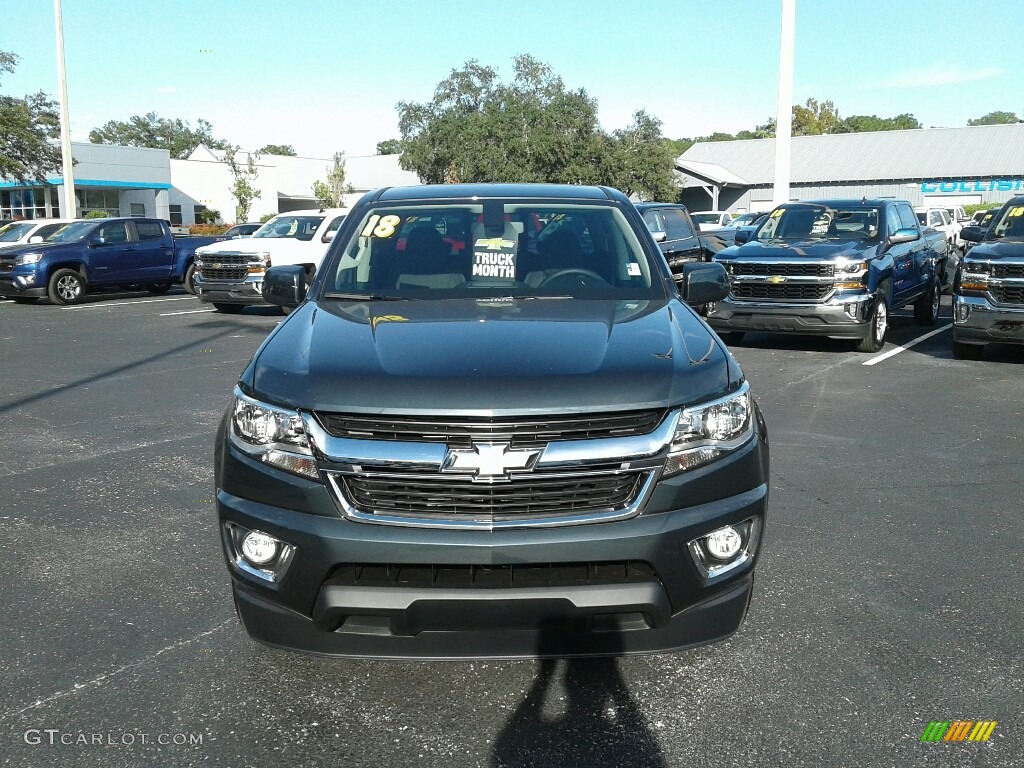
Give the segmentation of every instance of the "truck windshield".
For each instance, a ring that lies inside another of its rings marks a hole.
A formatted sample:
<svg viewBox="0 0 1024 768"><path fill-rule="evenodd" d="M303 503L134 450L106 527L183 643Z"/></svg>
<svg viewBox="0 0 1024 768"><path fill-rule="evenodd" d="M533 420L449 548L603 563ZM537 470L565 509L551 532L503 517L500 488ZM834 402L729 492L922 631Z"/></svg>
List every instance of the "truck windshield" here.
<svg viewBox="0 0 1024 768"><path fill-rule="evenodd" d="M824 241L857 240L873 240L879 236L879 212L877 208L864 206L834 207L819 205L798 204L776 208L761 226L757 233L757 240L764 242L775 240L820 240Z"/></svg>
<svg viewBox="0 0 1024 768"><path fill-rule="evenodd" d="M326 283L324 297L350 298L361 295L378 298L581 298L644 299L665 297L658 270L646 255L633 228L622 212L612 205L553 202L526 203L519 201L488 200L482 203L384 205L368 210L348 237Z"/></svg>
<svg viewBox="0 0 1024 768"><path fill-rule="evenodd" d="M0 242L16 242L31 230L35 226L35 222L19 222L6 225L0 228Z"/></svg>
<svg viewBox="0 0 1024 768"><path fill-rule="evenodd" d="M989 226L989 238L1024 240L1024 206L1008 206L997 216Z"/></svg>
<svg viewBox="0 0 1024 768"><path fill-rule="evenodd" d="M59 243L76 242L87 236L97 228L98 224L91 222L73 222L59 229L46 238L47 242L55 242Z"/></svg>
<svg viewBox="0 0 1024 768"><path fill-rule="evenodd" d="M311 240L325 217L321 216L295 216L281 215L269 221L255 232L251 237L258 238L289 238L307 241Z"/></svg>

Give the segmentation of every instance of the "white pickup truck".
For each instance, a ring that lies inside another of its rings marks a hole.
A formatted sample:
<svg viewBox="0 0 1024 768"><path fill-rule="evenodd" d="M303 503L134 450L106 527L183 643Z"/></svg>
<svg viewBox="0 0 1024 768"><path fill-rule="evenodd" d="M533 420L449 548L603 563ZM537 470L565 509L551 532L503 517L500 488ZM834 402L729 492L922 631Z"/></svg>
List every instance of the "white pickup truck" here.
<svg viewBox="0 0 1024 768"><path fill-rule="evenodd" d="M294 211L280 214L270 220L249 237L214 243L196 250L195 292L200 301L211 303L218 311L233 314L240 312L246 305L263 304L262 287L265 272L272 265L299 265L304 266L309 283L322 260L334 235L348 213L348 209L330 208L329 209Z"/></svg>
<svg viewBox="0 0 1024 768"><path fill-rule="evenodd" d="M930 227L940 231L945 234L948 245L950 251L960 247L960 232L962 228L962 224L952 218L948 211L944 208L934 207L918 207L914 209L922 227Z"/></svg>

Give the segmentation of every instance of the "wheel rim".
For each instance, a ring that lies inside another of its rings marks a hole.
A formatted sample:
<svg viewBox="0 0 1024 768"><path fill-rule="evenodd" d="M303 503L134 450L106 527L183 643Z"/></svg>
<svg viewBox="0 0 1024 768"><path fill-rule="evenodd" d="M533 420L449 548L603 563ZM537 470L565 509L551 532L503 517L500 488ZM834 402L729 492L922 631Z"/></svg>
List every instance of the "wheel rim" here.
<svg viewBox="0 0 1024 768"><path fill-rule="evenodd" d="M883 342L887 326L887 309L884 300L880 300L877 305L875 315L875 331L877 342Z"/></svg>
<svg viewBox="0 0 1024 768"><path fill-rule="evenodd" d="M57 287L57 292L61 299L66 300L74 300L79 294L81 289L80 282L74 277L67 275L58 280Z"/></svg>
<svg viewBox="0 0 1024 768"><path fill-rule="evenodd" d="M941 299L941 291L937 280L933 287L932 306L932 319L934 320L938 317Z"/></svg>

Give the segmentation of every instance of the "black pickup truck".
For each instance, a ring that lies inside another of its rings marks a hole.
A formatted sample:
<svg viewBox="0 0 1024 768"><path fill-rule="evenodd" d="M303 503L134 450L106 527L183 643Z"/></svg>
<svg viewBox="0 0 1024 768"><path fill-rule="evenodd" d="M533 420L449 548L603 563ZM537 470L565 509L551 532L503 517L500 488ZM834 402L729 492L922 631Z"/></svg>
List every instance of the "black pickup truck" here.
<svg viewBox="0 0 1024 768"><path fill-rule="evenodd" d="M264 299L295 310L270 334L241 375L218 432L215 475L220 534L241 622L252 637L272 645L328 655L386 657L518 657L647 653L711 642L736 632L747 612L767 507L769 471L767 429L734 357L688 306L721 299L729 288L723 268L709 263L686 264L676 284L635 206L620 192L598 186L450 184L376 190L350 210L310 286L302 266L272 265L262 282Z"/></svg>
<svg viewBox="0 0 1024 768"><path fill-rule="evenodd" d="M674 275L681 277L684 264L701 261L710 261L715 254L732 244L735 228L728 228L702 233L692 219L686 207L682 204L659 202L647 202L635 204L649 230L656 241Z"/></svg>
<svg viewBox="0 0 1024 768"><path fill-rule="evenodd" d="M981 359L986 344L994 342L1024 345L1024 196L1018 196L1006 203L985 229L979 226L968 226L961 231L961 238L975 244L963 259L954 284L954 301L953 354L960 359Z"/></svg>
<svg viewBox="0 0 1024 768"><path fill-rule="evenodd" d="M932 229L922 229L910 204L904 201L860 199L786 203L776 208L756 230L736 230L736 245L720 251L714 260L726 267L732 286L728 297L707 310L707 321L729 344L739 341L745 331L806 334L856 340L859 351L876 352L883 347L891 310L913 304L916 323L934 325L941 300L941 280L947 256L944 235Z"/></svg>

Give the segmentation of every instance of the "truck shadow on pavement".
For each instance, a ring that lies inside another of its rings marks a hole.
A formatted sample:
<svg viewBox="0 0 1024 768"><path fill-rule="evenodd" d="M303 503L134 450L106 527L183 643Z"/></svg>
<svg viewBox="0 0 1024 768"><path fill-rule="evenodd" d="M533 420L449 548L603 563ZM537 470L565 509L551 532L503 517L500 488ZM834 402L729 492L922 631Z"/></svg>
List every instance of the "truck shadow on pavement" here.
<svg viewBox="0 0 1024 768"><path fill-rule="evenodd" d="M611 658L544 658L531 688L495 740L492 764L494 768L519 768L529 766L628 766L638 768L660 768L667 765L659 744L620 674L617 659ZM547 656L550 647L545 630L539 644L538 655ZM563 667L560 687L556 672L560 663ZM559 700L557 687L564 689L564 696Z"/></svg>

